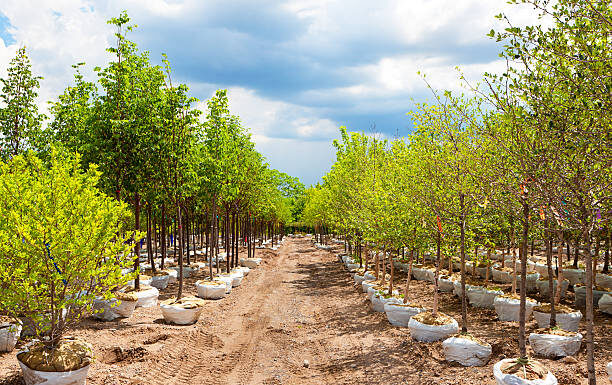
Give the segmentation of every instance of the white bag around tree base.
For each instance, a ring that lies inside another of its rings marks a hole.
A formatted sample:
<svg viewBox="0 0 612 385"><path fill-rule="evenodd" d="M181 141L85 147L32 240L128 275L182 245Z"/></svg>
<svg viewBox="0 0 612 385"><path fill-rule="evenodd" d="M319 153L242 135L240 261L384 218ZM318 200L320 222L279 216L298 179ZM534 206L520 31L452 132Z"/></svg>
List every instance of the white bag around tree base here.
<svg viewBox="0 0 612 385"><path fill-rule="evenodd" d="M166 269L168 270L164 270L169 274L168 283L168 284L172 284L177 282L178 280L178 273L176 270L172 269Z"/></svg>
<svg viewBox="0 0 612 385"><path fill-rule="evenodd" d="M0 323L0 352L10 352L14 349L17 342L20 336L22 329L22 325L19 323Z"/></svg>
<svg viewBox="0 0 612 385"><path fill-rule="evenodd" d="M179 325L187 325L195 323L199 318L204 308L205 307L199 306L194 308L188 309L178 306L171 305L167 305L162 303L160 306L164 318L167 322Z"/></svg>
<svg viewBox="0 0 612 385"><path fill-rule="evenodd" d="M160 276L153 276L151 279L151 286L157 288L158 290L162 290L166 288L168 286L170 278L170 275L162 275Z"/></svg>
<svg viewBox="0 0 612 385"><path fill-rule="evenodd" d="M500 283L512 283L513 279L513 277L512 273L500 270L493 268L492 271L492 277L493 281Z"/></svg>
<svg viewBox="0 0 612 385"><path fill-rule="evenodd" d="M425 268L419 268L413 267L412 273L413 277L417 280L422 281L434 282L435 273L436 272Z"/></svg>
<svg viewBox="0 0 612 385"><path fill-rule="evenodd" d="M454 289L454 282L451 280L447 278L438 278L438 289L442 292L452 292Z"/></svg>
<svg viewBox="0 0 612 385"><path fill-rule="evenodd" d="M490 344L482 345L470 339L459 337L451 337L443 341L443 347L445 355L447 361L452 362L456 362L464 366L485 366L489 360L492 353L492 348Z"/></svg>
<svg viewBox="0 0 612 385"><path fill-rule="evenodd" d="M422 312L426 310L425 308L421 307L413 306L409 304L404 304L401 302L399 303L386 303L384 306L384 310L389 321L393 326L407 327L411 317Z"/></svg>
<svg viewBox="0 0 612 385"><path fill-rule="evenodd" d="M354 281L356 285L361 285L362 283L365 279L364 275L361 275L357 273L356 272L353 276Z"/></svg>
<svg viewBox="0 0 612 385"><path fill-rule="evenodd" d="M612 362L609 362L607 365L607 371L609 378L609 380L612 384Z"/></svg>
<svg viewBox="0 0 612 385"><path fill-rule="evenodd" d="M478 286L472 286L466 290L470 305L480 308L494 309L494 301L496 297L505 294L500 290L489 290L485 288Z"/></svg>
<svg viewBox="0 0 612 385"><path fill-rule="evenodd" d="M196 288L198 293L198 297L206 299L223 299L226 295L226 289L227 285L226 282L219 281L215 282L205 282L197 281L196 284Z"/></svg>
<svg viewBox="0 0 612 385"><path fill-rule="evenodd" d="M233 279L231 276L227 275L219 275L213 279L217 281L224 282L226 285L226 291L225 289L226 294L227 294L231 293L232 287Z"/></svg>
<svg viewBox="0 0 612 385"><path fill-rule="evenodd" d="M512 322L519 322L520 305L520 301L519 299L503 297L497 296L494 301L494 307L498 316L501 321ZM533 308L539 304L536 302L527 300L526 303L525 314L526 320L529 320L533 311Z"/></svg>
<svg viewBox="0 0 612 385"><path fill-rule="evenodd" d="M24 381L26 385L82 385L86 384L87 375L90 365L88 365L80 369L66 372L47 372L34 370L29 368L18 359L23 375Z"/></svg>
<svg viewBox="0 0 612 385"><path fill-rule="evenodd" d="M362 290L364 293L368 293L368 289L378 284L373 280L367 280L367 279L362 282ZM369 299L369 294L368 296L368 301Z"/></svg>
<svg viewBox="0 0 612 385"><path fill-rule="evenodd" d="M574 288L575 294L575 307L582 308L586 307L586 286L580 286ZM602 291L593 289L593 306L597 308L599 300L603 297L604 294L609 294L608 291Z"/></svg>
<svg viewBox="0 0 612 385"><path fill-rule="evenodd" d="M608 314L612 315L612 295L610 294L604 294L600 299L598 303L599 309L601 311Z"/></svg>
<svg viewBox="0 0 612 385"><path fill-rule="evenodd" d="M583 337L580 333L577 333L573 336L564 336L549 334L531 333L529 336L529 344L537 355L550 358L570 356L575 355L580 348Z"/></svg>
<svg viewBox="0 0 612 385"><path fill-rule="evenodd" d="M564 278L566 278L572 286L576 285L577 284L584 284L586 275L585 270L581 269L580 269L567 268L563 269L563 274Z"/></svg>
<svg viewBox="0 0 612 385"><path fill-rule="evenodd" d="M234 270L239 271L241 271L244 277L245 277L249 274L250 270L250 268L243 266L239 266L235 268L234 269Z"/></svg>
<svg viewBox="0 0 612 385"><path fill-rule="evenodd" d="M605 288L612 289L612 275L610 275L602 273L598 273L595 279L597 286L603 287Z"/></svg>
<svg viewBox="0 0 612 385"><path fill-rule="evenodd" d="M236 270L232 270L231 274L230 272L230 276L232 279L232 287L236 287L240 286L244 276L241 271Z"/></svg>
<svg viewBox="0 0 612 385"><path fill-rule="evenodd" d="M401 303L401 299L394 297L385 298L378 293L373 293L372 297L371 298L371 306L373 311L378 312L385 312L385 304L392 303ZM394 294L398 294L395 291Z"/></svg>
<svg viewBox="0 0 612 385"><path fill-rule="evenodd" d="M153 287L148 288L150 289L139 291L132 291L138 298L136 305L136 307L142 307L146 308L150 307L154 307L157 305L157 301L159 294L159 290Z"/></svg>
<svg viewBox="0 0 612 385"><path fill-rule="evenodd" d="M412 338L418 341L425 342L432 342L444 339L457 333L459 329L457 321L453 319L452 323L444 325L428 325L415 320L414 318L410 318L408 326Z"/></svg>
<svg viewBox="0 0 612 385"><path fill-rule="evenodd" d="M111 321L121 317L130 317L132 314L137 304L137 301L123 301L113 298L109 300L94 299L93 304L93 309L96 311L93 315L94 318L105 321ZM100 310L102 312L96 312Z"/></svg>
<svg viewBox="0 0 612 385"><path fill-rule="evenodd" d="M577 332L578 330L580 321L582 317L582 313L579 311L569 313L556 313L556 325L562 329L568 331ZM548 328L550 323L550 313L545 313L534 310L533 314L538 324L538 328Z"/></svg>
<svg viewBox="0 0 612 385"><path fill-rule="evenodd" d="M244 259L241 259L240 261L240 265L248 268L253 269L257 268L261 263L262 259L260 258L248 258Z"/></svg>
<svg viewBox="0 0 612 385"><path fill-rule="evenodd" d="M547 298L549 297L549 284L548 280L537 280L536 284L538 291L542 297ZM569 284L569 280L563 280L561 286L561 298L565 298ZM556 278L553 282L553 287L556 293L558 280L557 282Z"/></svg>
<svg viewBox="0 0 612 385"><path fill-rule="evenodd" d="M345 264L346 267L349 272L353 272L359 269L359 264L353 263L349 263Z"/></svg>
<svg viewBox="0 0 612 385"><path fill-rule="evenodd" d="M503 374L500 368L503 363L513 361L513 359L505 359L495 364L493 368L493 372L497 385L557 385L558 383L555 376L549 371L544 379L530 380L526 380L516 376L512 374Z"/></svg>

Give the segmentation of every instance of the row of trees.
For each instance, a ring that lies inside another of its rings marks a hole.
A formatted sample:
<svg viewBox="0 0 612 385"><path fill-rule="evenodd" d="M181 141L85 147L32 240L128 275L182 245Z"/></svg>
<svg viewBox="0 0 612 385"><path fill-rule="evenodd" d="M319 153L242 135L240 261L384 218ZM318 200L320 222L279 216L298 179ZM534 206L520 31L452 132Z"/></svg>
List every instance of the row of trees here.
<svg viewBox="0 0 612 385"><path fill-rule="evenodd" d="M586 312L587 330L586 338L589 384L596 383L593 356L593 278L600 251L605 248L604 272L608 271L612 206L612 122L611 117L612 63L609 59L612 10L606 1L561 1L554 5L538 0L525 0L554 25L549 29L539 26L518 28L503 15L497 17L507 21L508 27L502 32L489 35L505 43L502 55L510 65L503 75L485 74L483 89L463 81L471 91L467 96L432 90L435 104L417 104L411 116L416 128L408 137L389 141L341 129L342 139L334 142L338 158L322 184L308 190L303 220L314 226L331 228L347 237L357 250L365 247L364 261L367 269L368 248L382 251L383 265L387 252L406 248L411 255L436 250L438 264L442 255L460 259L462 288L462 330L468 329L465 293L465 261L468 251L478 263L488 263L486 256L478 253L479 249L491 253L518 248L520 259L521 316L519 331L519 355L526 358L525 333L525 286L528 246L536 240L544 240L550 273L550 288L553 293L552 269L557 268L561 280L564 260L553 261L553 245L570 244L581 251L586 268L587 304ZM577 252L574 261L568 264L578 265ZM380 262L376 253L377 274Z"/></svg>
<svg viewBox="0 0 612 385"><path fill-rule="evenodd" d="M196 99L190 96L188 87L173 80L170 62L164 54L161 66L152 64L148 52L141 51L127 36L134 29L126 12L108 22L116 28L116 44L106 50L115 57L103 68L95 68L91 77L83 73L84 63L75 64L74 82L50 106L50 119L39 113L36 103L37 92L41 78L33 75L25 47L21 47L9 66L7 79L3 79L0 109L0 155L8 170L14 169L9 165L16 160L22 163L32 155L53 173L63 158L76 177L79 173L71 169L76 161L81 170L95 170L96 178L91 178L102 193L130 207L131 214L116 214L127 226L117 226L134 246L133 268L139 269L142 240L146 239L146 248L152 269L163 268L171 243L175 246L180 271L177 298L182 297L182 271L185 255L189 264L196 246L205 247L211 276L215 262L218 274L221 265L229 271L238 264L239 244L248 245L248 256L254 255L256 237L267 238L279 233L283 224L291 222L297 198L305 189L297 179L269 168L263 156L256 151L250 135L237 116L230 112L227 91L219 90L208 102L205 113L196 108ZM70 248L57 242L35 249L43 262L54 256L55 270L48 271L59 287L74 263ZM227 262L224 266L219 263L220 236L227 255ZM51 311L52 322L61 321L58 311ZM161 252L161 264L156 266L154 256ZM12 237L28 239L29 235L7 234ZM17 250L5 250L7 254L19 254ZM134 288L139 289L140 283L137 275ZM67 299L70 293L62 293L62 299Z"/></svg>

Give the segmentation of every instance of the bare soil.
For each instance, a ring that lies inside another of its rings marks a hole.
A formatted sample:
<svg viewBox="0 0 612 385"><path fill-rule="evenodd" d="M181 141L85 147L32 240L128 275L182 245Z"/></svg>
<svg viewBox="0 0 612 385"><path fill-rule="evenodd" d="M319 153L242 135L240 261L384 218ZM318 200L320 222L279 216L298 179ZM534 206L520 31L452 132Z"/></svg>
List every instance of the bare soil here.
<svg viewBox="0 0 612 385"><path fill-rule="evenodd" d="M159 308L138 308L130 319L108 322L86 319L72 334L93 344L95 357L88 376L88 385L249 384L385 384L482 384L493 385L492 365L502 359L515 356L518 350L518 323L498 321L494 310L468 308L470 334L491 344L493 351L491 362L482 368L465 368L445 361L441 343L419 343L412 340L408 329L390 326L384 313L376 313L369 309L369 303L334 253L315 249L309 239L288 239L279 250L257 249L257 256L263 258L262 265L254 269L226 299L206 302L204 311L196 325L178 326L165 324ZM596 312L595 342L598 383L607 384L606 363L612 360L612 317ZM556 375L560 384L586 384L586 357L584 345L575 359L539 360ZM14 352L0 354L0 385L23 384ZM432 306L433 284L412 280L408 302L424 306ZM460 300L449 293L441 293L440 311L460 321ZM195 281L206 278L206 272L199 272L185 281L185 295L196 295ZM178 286L174 284L161 291L160 301L175 296ZM528 322L528 333L537 329L534 319ZM396 283L403 284L405 276L399 275ZM580 330L584 336L584 321Z"/></svg>

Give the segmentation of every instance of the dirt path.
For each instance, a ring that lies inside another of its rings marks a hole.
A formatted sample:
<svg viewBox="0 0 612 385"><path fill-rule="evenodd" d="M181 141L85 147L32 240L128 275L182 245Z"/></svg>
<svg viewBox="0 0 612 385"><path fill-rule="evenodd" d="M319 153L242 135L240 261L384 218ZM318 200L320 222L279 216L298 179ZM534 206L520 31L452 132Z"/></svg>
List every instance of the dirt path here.
<svg viewBox="0 0 612 385"><path fill-rule="evenodd" d="M408 330L391 327L384 314L370 311L365 296L352 285L352 279L333 253L317 250L308 239L287 238L285 244L276 252L266 249L256 251L264 260L260 267L251 271L240 287L233 289L229 297L218 301L209 301L198 324L184 327L165 325L159 308L138 309L130 319L113 322L86 321L73 334L94 343L97 359L89 372L88 384L102 385L255 384L493 384L492 363L517 351L517 324L496 322L494 311L470 309L470 320L472 333L487 340L493 347L493 361L484 368L465 368L445 362L440 342L429 344L417 343L411 340ZM612 360L612 345L610 341L611 319L598 317L596 333L598 375L605 384L605 362ZM585 372L583 347L576 363L545 360L562 384L583 384ZM2 354L0 360L0 385L22 384L14 354ZM430 305L432 285L415 281L411 286L411 302ZM459 319L459 302L449 294L441 294L441 310ZM203 276L199 275L186 280L187 294L196 294L194 282ZM176 287L172 286L162 292L161 300L174 294Z"/></svg>

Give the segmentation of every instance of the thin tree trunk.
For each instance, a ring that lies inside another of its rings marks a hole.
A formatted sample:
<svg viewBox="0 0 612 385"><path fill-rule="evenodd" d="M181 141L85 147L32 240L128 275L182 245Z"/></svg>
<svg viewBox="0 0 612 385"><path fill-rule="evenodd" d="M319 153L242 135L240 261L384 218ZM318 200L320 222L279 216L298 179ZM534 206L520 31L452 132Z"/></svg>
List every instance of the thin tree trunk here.
<svg viewBox="0 0 612 385"><path fill-rule="evenodd" d="M529 216L529 207L526 198L523 198L523 220L522 249L520 254L521 264L520 298L519 319L519 345L520 357L525 358L527 357L525 333L526 309L526 274L528 246Z"/></svg>
<svg viewBox="0 0 612 385"><path fill-rule="evenodd" d="M465 289L466 285L465 258L465 221L466 223L465 215L464 194L460 193L461 222L460 225L460 247L461 269L461 283L462 293L461 297L462 305L462 332L466 334L468 329L467 316L467 301Z"/></svg>
<svg viewBox="0 0 612 385"><path fill-rule="evenodd" d="M140 239L135 239L136 242L134 252L135 252L134 269L137 274L134 281L135 283L135 289L138 290L140 289L140 280L139 278L140 274L139 270L140 248ZM136 193L134 198L135 218L135 231L140 231L140 197L138 193Z"/></svg>
<svg viewBox="0 0 612 385"><path fill-rule="evenodd" d="M594 358L593 324L593 275L591 247L591 238L588 230L583 231L585 251L586 265L586 312L585 316L586 320L586 336L585 340L587 353L587 368L589 385L596 385L596 380ZM584 221L584 223L588 223L588 221Z"/></svg>

